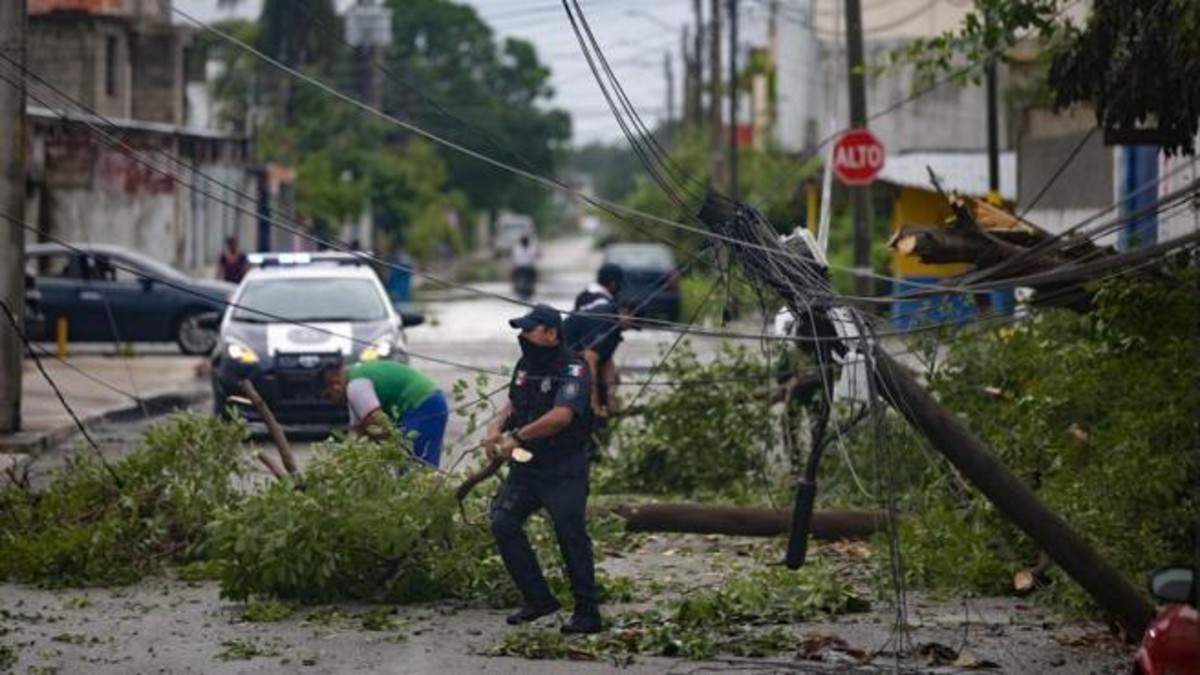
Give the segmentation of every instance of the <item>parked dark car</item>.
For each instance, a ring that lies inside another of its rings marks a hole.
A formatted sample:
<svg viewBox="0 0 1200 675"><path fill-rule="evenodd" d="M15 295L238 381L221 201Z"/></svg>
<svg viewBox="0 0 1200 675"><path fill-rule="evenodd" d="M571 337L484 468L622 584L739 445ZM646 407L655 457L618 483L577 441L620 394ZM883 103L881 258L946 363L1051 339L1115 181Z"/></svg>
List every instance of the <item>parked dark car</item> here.
<svg viewBox="0 0 1200 675"><path fill-rule="evenodd" d="M222 311L236 286L223 281L192 278L167 265L135 251L112 245L43 243L28 246L26 250L26 271L35 277L45 324L45 338L54 335L58 319L65 318L68 324L68 340L75 342L176 342L185 354L207 354L216 344L216 331L200 327L198 320L202 314Z"/></svg>
<svg viewBox="0 0 1200 675"><path fill-rule="evenodd" d="M672 250L664 244L646 243L615 243L605 247L604 262L617 264L623 268L624 282L619 299L623 302L631 302L639 306L638 316L660 318L675 322L679 321L681 301L679 286L679 275Z"/></svg>
<svg viewBox="0 0 1200 675"><path fill-rule="evenodd" d="M44 339L45 333L45 319L41 309L41 294L36 285L36 278L32 274L25 272L25 302L24 331L27 339L36 341Z"/></svg>

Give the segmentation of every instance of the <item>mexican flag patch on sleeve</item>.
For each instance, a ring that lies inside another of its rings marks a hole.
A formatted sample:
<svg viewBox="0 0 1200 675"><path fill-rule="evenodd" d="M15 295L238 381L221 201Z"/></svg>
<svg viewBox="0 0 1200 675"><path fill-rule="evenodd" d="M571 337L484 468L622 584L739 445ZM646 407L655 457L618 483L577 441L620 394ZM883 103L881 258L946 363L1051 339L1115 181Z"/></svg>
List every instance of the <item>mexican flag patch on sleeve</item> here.
<svg viewBox="0 0 1200 675"><path fill-rule="evenodd" d="M583 377L586 370L586 366L582 365L574 364L568 366L567 370L570 377L581 378Z"/></svg>

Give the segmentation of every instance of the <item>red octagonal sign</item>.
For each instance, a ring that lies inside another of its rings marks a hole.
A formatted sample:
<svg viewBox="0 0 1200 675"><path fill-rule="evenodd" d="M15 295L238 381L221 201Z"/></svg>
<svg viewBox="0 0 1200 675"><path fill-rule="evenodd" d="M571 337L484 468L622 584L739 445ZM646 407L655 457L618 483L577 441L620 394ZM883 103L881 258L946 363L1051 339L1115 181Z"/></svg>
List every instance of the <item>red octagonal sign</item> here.
<svg viewBox="0 0 1200 675"><path fill-rule="evenodd" d="M884 165L886 153L882 144L869 129L852 129L841 136L835 145L833 152L833 170L841 182L848 185L864 185L872 183Z"/></svg>

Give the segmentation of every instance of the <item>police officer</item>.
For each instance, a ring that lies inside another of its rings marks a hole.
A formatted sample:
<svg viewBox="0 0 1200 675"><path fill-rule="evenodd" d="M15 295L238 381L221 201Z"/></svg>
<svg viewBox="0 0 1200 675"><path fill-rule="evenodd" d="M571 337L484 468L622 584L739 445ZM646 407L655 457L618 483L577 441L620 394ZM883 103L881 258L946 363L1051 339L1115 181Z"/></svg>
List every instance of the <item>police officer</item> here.
<svg viewBox="0 0 1200 675"><path fill-rule="evenodd" d="M589 366L593 379L592 406L594 414L601 423L615 408L615 388L619 378L613 359L616 349L623 340L622 330L631 326L633 312L629 304L618 304L617 297L623 285L624 275L621 266L607 262L599 269L596 282L591 284L575 298L574 311L564 324L564 335L568 348L582 356Z"/></svg>
<svg viewBox="0 0 1200 675"><path fill-rule="evenodd" d="M532 452L532 459L524 463L511 462L510 470L491 508L491 526L500 555L523 598L522 608L506 618L511 625L529 622L558 611L561 606L550 591L524 529L528 517L543 507L550 516L569 577L575 601L573 618L560 629L567 634L597 633L602 629L595 578L592 543L586 527L589 463L586 450L590 427L591 376L585 362L560 344L561 318L556 309L539 303L525 316L511 320L509 325L520 330L519 340L522 352L509 385L509 401L488 430L485 445L489 458L510 457L516 447Z"/></svg>

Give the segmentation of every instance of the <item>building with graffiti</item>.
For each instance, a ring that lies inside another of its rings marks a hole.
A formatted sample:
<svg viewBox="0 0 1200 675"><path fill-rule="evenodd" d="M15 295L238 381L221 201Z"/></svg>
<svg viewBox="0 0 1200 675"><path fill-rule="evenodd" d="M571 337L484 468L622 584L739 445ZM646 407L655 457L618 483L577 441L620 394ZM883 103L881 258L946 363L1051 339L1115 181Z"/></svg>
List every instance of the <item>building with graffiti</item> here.
<svg viewBox="0 0 1200 675"><path fill-rule="evenodd" d="M102 241L132 248L183 269L198 270L212 265L226 236L237 235L247 248L257 248L260 205L268 172L251 166L249 140L237 133L200 125L189 107L187 74L192 34L187 28L171 24L169 3L158 0L30 0L26 81L28 100L28 221L43 232L38 238L85 242Z"/></svg>

